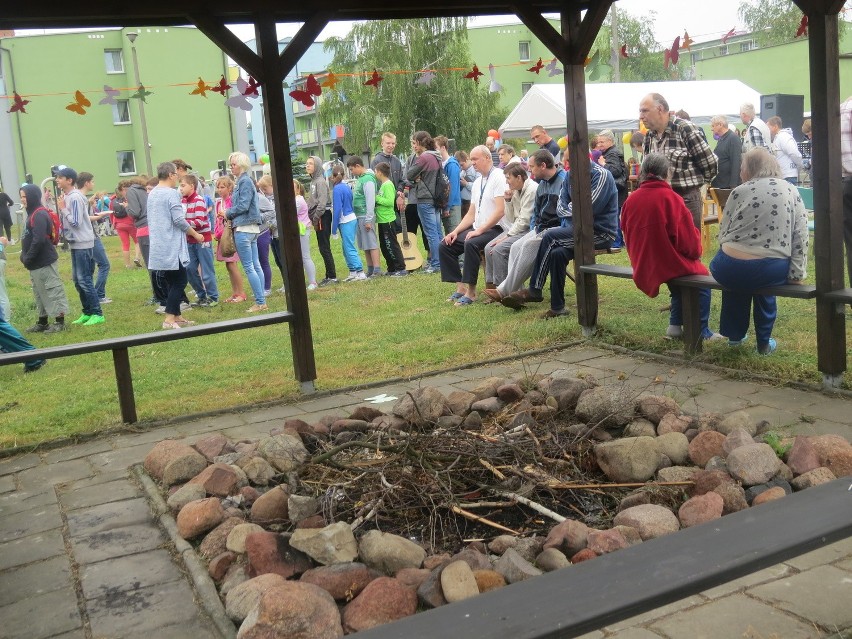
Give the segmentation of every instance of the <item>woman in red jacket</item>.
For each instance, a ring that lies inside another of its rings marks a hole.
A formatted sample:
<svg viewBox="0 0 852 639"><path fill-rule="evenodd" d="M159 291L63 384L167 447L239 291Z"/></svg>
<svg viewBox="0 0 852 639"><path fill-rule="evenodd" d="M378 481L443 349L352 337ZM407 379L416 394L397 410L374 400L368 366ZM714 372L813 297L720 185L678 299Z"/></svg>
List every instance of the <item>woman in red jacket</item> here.
<svg viewBox="0 0 852 639"><path fill-rule="evenodd" d="M621 223L625 244L633 269L633 280L638 288L652 298L658 295L660 285L678 277L695 274L708 275L708 270L700 261L702 250L700 233L693 223L691 213L680 196L670 187L671 165L663 154L655 153L646 156L642 164L639 177L640 185L626 200L622 210ZM670 287L671 302L670 321L665 335L669 338L680 338L683 334L680 290ZM725 339L708 328L711 295L709 289L699 289L701 326L703 339Z"/></svg>

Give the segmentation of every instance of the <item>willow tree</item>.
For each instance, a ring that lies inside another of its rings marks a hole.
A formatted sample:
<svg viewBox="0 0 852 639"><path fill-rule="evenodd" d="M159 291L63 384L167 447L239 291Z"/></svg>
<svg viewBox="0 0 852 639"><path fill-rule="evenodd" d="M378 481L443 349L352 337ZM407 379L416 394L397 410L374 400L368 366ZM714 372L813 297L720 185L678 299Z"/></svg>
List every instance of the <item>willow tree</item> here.
<svg viewBox="0 0 852 639"><path fill-rule="evenodd" d="M499 110L498 94L489 94L488 69L478 83L464 77L474 64L470 57L465 18L433 18L429 19L376 21L355 24L346 38L329 38L325 43L326 50L334 54L329 70L336 74L363 74L340 77L335 91L324 90L319 116L324 127L342 122L346 127L345 148L351 153L378 149L382 131L393 131L399 139L398 151L408 151L408 141L413 131L424 130L434 135L442 134L455 139L459 148L468 149L482 143ZM375 69L383 78L377 87L364 85ZM421 71L434 70L431 82L423 82Z"/></svg>
<svg viewBox="0 0 852 639"><path fill-rule="evenodd" d="M738 9L738 15L743 22L746 32L752 33L758 46L763 47L786 43L796 39L796 34L802 21L803 13L791 0L746 0L741 3ZM838 25L842 35L847 25L841 18Z"/></svg>

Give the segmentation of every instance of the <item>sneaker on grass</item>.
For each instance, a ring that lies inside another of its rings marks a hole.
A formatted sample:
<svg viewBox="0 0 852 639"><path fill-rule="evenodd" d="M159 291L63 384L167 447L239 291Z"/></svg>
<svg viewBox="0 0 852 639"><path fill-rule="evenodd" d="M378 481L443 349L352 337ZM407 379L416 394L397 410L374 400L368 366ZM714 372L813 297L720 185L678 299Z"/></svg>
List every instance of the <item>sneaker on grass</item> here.
<svg viewBox="0 0 852 639"><path fill-rule="evenodd" d="M72 322L74 324L84 324L90 320L92 316L91 315L81 314L81 316L77 319Z"/></svg>
<svg viewBox="0 0 852 639"><path fill-rule="evenodd" d="M105 319L103 315L91 315L89 320L83 323L84 326L91 326L100 324L105 323Z"/></svg>

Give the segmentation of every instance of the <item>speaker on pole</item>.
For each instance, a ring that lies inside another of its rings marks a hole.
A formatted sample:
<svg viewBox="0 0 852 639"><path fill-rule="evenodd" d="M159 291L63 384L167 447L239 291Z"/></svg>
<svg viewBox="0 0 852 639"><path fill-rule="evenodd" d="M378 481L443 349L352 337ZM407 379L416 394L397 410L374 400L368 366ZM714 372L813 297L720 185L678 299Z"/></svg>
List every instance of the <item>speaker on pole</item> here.
<svg viewBox="0 0 852 639"><path fill-rule="evenodd" d="M783 128L790 128L797 142L802 142L804 137L801 131L801 127L804 120L804 95L771 94L760 96L760 118L765 122L771 117L776 116L781 117Z"/></svg>

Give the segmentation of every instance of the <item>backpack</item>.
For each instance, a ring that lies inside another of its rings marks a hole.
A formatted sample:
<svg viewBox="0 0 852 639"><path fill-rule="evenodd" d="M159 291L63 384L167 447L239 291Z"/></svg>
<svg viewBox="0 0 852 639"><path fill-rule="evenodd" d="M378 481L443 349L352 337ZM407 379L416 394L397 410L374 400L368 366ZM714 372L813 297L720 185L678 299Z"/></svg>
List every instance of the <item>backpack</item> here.
<svg viewBox="0 0 852 639"><path fill-rule="evenodd" d="M55 246L59 244L61 239L61 222L57 213L51 209L42 206L37 208L31 215L29 219L29 224L32 229L33 224L32 220L36 213L40 211L43 211L47 213L51 222L51 226L47 236L53 245Z"/></svg>
<svg viewBox="0 0 852 639"><path fill-rule="evenodd" d="M450 182L449 178L444 170L440 169L437 173L436 178L436 184L433 193L436 206L442 211L447 209L451 190Z"/></svg>

